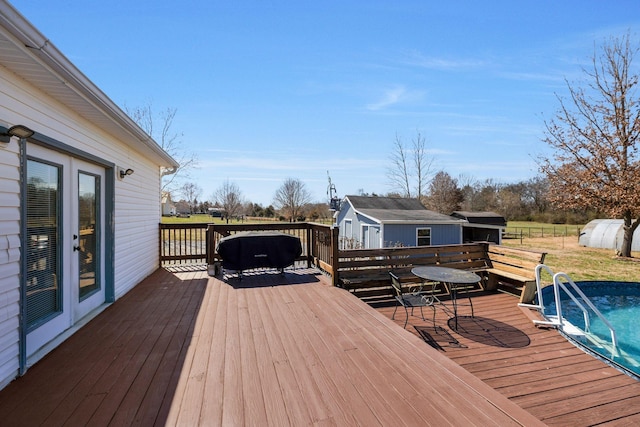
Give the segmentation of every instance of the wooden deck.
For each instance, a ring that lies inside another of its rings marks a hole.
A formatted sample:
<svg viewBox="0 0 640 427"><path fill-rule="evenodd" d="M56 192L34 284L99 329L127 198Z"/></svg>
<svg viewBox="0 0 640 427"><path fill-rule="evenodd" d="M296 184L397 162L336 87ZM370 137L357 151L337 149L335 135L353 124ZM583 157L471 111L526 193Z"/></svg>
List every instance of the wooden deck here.
<svg viewBox="0 0 640 427"><path fill-rule="evenodd" d="M273 272L247 275L242 281L212 279L202 271L174 273L157 271L0 392L0 424L9 426L196 425L479 425L542 425L540 419L551 425L632 425L640 420L640 383L589 357L560 338L556 331L536 329L516 306L516 298L500 294L475 297L476 318L461 317L458 334L448 327L446 316L438 309L438 327L412 316L405 332L403 311L391 322L392 307L375 310L343 290L330 286L326 278L308 269L295 269L282 276Z"/></svg>
<svg viewBox="0 0 640 427"><path fill-rule="evenodd" d="M417 311L409 319L407 329L474 375L550 426L640 425L640 382L605 364L572 345L554 329L537 328L532 324L531 318L539 318L537 313L517 306L518 299L510 295L498 293L474 296L473 301L475 317L471 317L469 307L460 307L458 330L453 330L454 325L444 310L436 309L436 322L434 326L431 308L425 308L425 322L420 318ZM406 317L401 306L395 316L396 323L402 327ZM393 316L394 307L384 307L377 310L389 318Z"/></svg>
<svg viewBox="0 0 640 427"><path fill-rule="evenodd" d="M343 290L330 286L326 278L301 268L282 275L276 273L245 276L241 282L235 279L225 282L209 277L203 272L173 274L160 269L85 326L0 393L0 424L9 426L150 425L297 425L479 425L541 425L538 420L428 345Z"/></svg>

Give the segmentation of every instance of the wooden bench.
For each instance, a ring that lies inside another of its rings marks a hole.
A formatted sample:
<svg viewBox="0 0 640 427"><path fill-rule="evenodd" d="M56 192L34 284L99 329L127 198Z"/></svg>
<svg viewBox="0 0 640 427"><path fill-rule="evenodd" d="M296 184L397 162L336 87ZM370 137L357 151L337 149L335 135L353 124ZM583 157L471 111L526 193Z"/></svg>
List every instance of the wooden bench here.
<svg viewBox="0 0 640 427"><path fill-rule="evenodd" d="M425 246L419 247L405 247L373 249L340 250L339 255L338 272L340 285L365 301L392 299L394 295L389 278L389 272L393 271L399 278L403 286L409 291L421 284L420 280L411 273L412 267L434 265L464 269L480 273L490 267L487 255L487 243L470 243L469 244ZM447 289L440 287L437 292L448 293Z"/></svg>
<svg viewBox="0 0 640 427"><path fill-rule="evenodd" d="M397 275L407 292L422 284L411 272L412 267L434 265L469 270L477 273L483 278L476 290L503 290L519 295L521 302L531 302L535 293L535 266L544 261L546 253L488 244L484 242L468 243L469 244L368 249L340 250L337 270L340 285L365 301L370 302L393 299L394 295L389 278L390 271ZM435 292L448 293L447 289L441 286Z"/></svg>
<svg viewBox="0 0 640 427"><path fill-rule="evenodd" d="M502 290L520 295L520 302L529 303L534 299L536 290L535 275L535 269L538 264L544 263L546 253L537 251L507 247L499 245L489 245L487 251L490 267L485 270L487 277L486 286L488 290Z"/></svg>

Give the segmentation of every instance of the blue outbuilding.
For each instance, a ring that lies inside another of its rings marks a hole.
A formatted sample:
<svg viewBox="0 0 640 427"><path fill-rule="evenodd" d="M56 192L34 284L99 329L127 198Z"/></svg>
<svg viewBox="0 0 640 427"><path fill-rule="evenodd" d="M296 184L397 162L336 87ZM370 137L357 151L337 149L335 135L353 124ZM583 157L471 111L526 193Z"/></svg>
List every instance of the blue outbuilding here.
<svg viewBox="0 0 640 427"><path fill-rule="evenodd" d="M385 197L356 196L350 195L344 198L340 206L340 210L335 214L336 222L339 227L340 243L341 248L361 248L368 249L399 246L422 246L452 244L460 244L463 240L463 227L468 221L428 210L417 199Z"/></svg>

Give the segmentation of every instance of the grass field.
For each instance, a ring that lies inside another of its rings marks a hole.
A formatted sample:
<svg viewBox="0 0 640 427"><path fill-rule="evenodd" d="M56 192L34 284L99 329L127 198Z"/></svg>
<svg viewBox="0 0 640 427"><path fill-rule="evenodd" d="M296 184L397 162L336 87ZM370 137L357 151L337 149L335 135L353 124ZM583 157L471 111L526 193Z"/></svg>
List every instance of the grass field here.
<svg viewBox="0 0 640 427"><path fill-rule="evenodd" d="M640 253L633 253L634 258L626 259L617 257L613 249L588 248L578 245L578 236L541 237L518 239L504 239L503 245L536 250L547 252L545 263L555 272L563 272L568 274L574 281L581 280L640 281Z"/></svg>
<svg viewBox="0 0 640 427"><path fill-rule="evenodd" d="M189 218L171 217L162 217L161 223L166 224L176 224L199 223L204 223L225 224L228 222L220 218L216 218L206 214L192 214ZM243 222L243 221L231 219L228 223L231 224L252 223L248 221ZM267 219L263 221L252 221L255 222L261 223L264 222L273 222L273 219Z"/></svg>

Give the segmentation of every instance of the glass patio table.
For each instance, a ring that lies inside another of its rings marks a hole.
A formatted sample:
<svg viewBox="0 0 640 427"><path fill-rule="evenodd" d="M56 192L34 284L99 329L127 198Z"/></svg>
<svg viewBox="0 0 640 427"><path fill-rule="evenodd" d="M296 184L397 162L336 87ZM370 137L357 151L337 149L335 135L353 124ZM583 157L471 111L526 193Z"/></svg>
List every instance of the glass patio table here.
<svg viewBox="0 0 640 427"><path fill-rule="evenodd" d="M438 282L442 283L449 289L455 323L455 331L458 326L457 309L457 291L459 287L480 282L481 277L470 271L446 267L434 266L426 266L422 267L414 267L411 271L414 275L426 281ZM472 317L474 316L471 298L469 296L469 303L471 310Z"/></svg>

